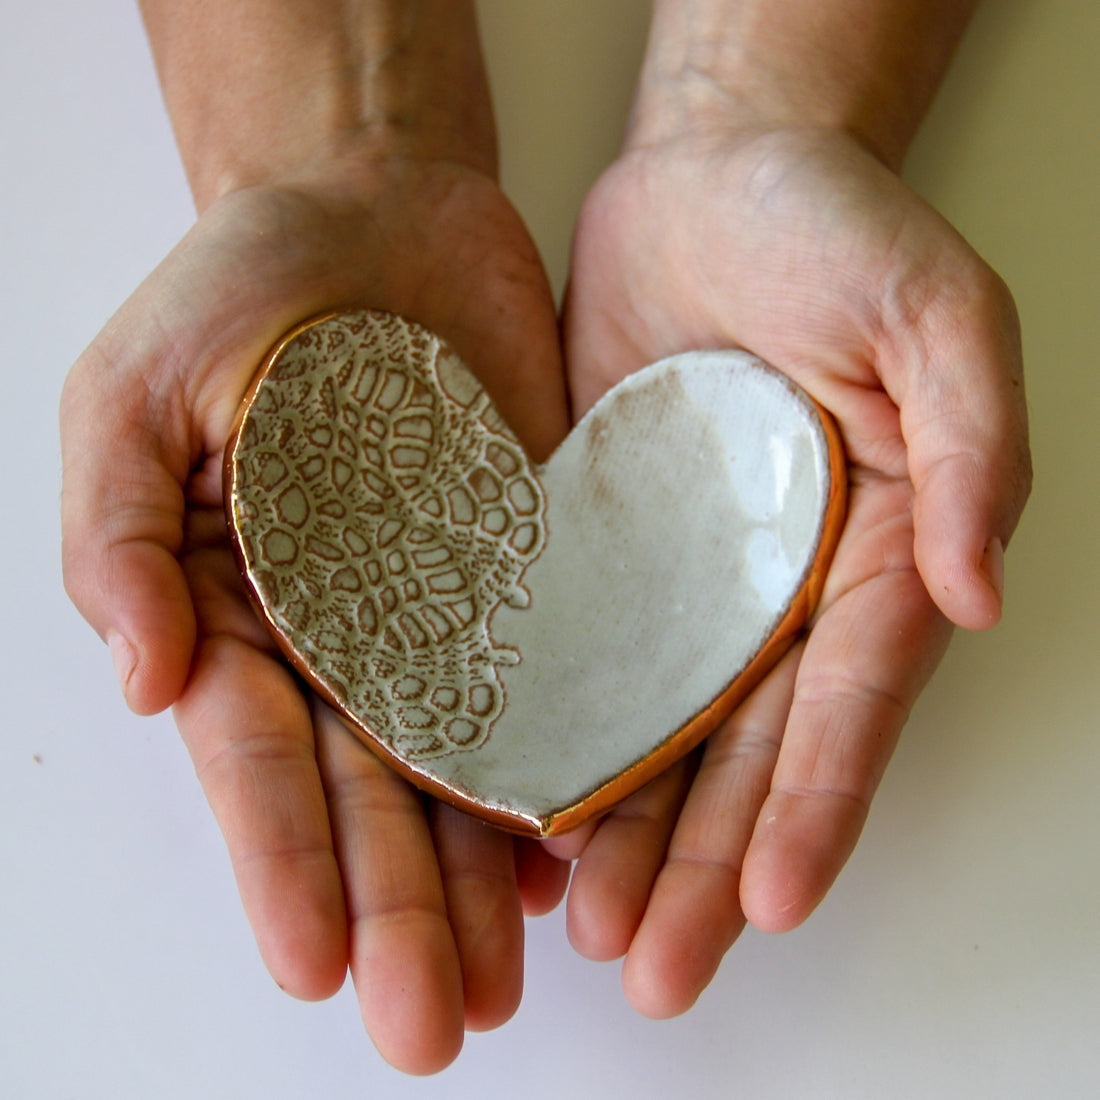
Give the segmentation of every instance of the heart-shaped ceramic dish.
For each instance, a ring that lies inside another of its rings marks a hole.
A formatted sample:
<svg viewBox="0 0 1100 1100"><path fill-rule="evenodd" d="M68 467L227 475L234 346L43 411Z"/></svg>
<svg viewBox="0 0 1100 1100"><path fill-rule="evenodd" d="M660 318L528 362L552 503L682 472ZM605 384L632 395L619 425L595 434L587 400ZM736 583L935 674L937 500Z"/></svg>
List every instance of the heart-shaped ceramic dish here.
<svg viewBox="0 0 1100 1100"><path fill-rule="evenodd" d="M285 654L316 691L343 714L364 742L418 786L497 825L534 836L561 833L620 800L702 741L773 665L813 611L844 519L845 473L842 445L829 417L785 377L744 352L692 352L661 361L627 378L599 401L545 464L534 467L472 373L443 342L423 328L391 314L363 311L326 316L290 332L270 353L245 399L226 452L226 506L233 540L247 589Z"/></svg>

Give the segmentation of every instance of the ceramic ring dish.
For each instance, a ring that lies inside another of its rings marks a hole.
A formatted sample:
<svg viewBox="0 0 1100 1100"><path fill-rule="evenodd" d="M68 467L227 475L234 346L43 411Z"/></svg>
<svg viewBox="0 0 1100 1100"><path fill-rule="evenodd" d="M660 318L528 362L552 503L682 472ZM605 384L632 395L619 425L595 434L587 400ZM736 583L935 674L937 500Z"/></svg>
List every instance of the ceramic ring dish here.
<svg viewBox="0 0 1100 1100"><path fill-rule="evenodd" d="M497 825L528 835L558 834L609 808L700 742L753 687L801 629L817 600L844 518L845 473L841 443L829 418L784 376L742 351L691 352L658 362L630 376L604 396L543 466L532 464L472 373L444 343L422 327L390 314L362 311L326 316L290 332L268 356L244 401L226 453L226 505L237 557L251 597L289 660L367 745L419 787Z"/></svg>

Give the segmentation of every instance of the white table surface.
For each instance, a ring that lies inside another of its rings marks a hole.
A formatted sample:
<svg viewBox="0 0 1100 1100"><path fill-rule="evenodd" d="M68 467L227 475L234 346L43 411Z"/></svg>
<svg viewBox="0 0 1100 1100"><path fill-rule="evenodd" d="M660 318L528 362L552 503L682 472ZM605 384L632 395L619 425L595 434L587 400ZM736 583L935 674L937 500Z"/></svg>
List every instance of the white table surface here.
<svg viewBox="0 0 1100 1100"><path fill-rule="evenodd" d="M104 648L65 601L58 562L56 401L68 364L193 218L136 15L128 3L6 3L0 59L0 274L5 332L0 438L6 467L0 555L4 726L0 750L0 1095L14 1100L457 1096L812 1097L1100 1097L1100 580L1100 65L1100 10L1094 0L987 0L910 160L907 177L957 224L1014 288L1024 322L1037 473L1036 492L1009 556L1007 617L990 636L959 636L906 731L857 852L827 901L802 929L781 937L745 934L693 1012L659 1024L635 1017L620 995L617 966L585 963L565 943L561 913L529 923L526 995L517 1017L497 1033L471 1037L457 1064L434 1080L406 1079L384 1066L362 1033L350 987L324 1005L296 1004L271 984L253 946L219 836L169 718L137 719L123 709ZM613 152L645 31L644 0L485 0L482 6L505 147L505 183L526 214L560 285L571 221L584 188Z"/></svg>

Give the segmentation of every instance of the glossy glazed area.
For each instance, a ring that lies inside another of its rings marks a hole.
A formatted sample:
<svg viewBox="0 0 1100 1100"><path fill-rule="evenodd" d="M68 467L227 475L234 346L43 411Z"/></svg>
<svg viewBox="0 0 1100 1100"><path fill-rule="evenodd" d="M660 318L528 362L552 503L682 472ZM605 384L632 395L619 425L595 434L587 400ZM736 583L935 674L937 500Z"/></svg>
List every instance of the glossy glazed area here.
<svg viewBox="0 0 1100 1100"><path fill-rule="evenodd" d="M292 334L274 352L248 398L227 456L227 502L244 574L261 610L292 661L373 747L420 785L492 820L524 832L549 833L571 826L629 792L699 740L747 688L803 621L839 525L838 446L812 401L779 374L743 352L693 352L666 360L627 378L594 407L544 466L534 469L472 374L434 335L392 315L362 312L323 319Z"/></svg>

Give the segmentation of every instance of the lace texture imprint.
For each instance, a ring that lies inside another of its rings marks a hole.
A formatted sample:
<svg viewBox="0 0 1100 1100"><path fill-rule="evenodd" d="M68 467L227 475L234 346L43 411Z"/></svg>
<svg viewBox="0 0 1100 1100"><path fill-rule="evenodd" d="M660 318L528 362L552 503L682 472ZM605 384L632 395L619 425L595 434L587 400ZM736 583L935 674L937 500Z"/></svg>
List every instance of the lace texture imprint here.
<svg viewBox="0 0 1100 1100"><path fill-rule="evenodd" d="M506 701L497 668L519 661L519 653L494 643L489 627L493 611L501 602L521 608L529 599L520 577L545 544L545 497L522 449L473 375L447 346L425 329L392 315L367 311L330 317L301 330L279 351L253 396L231 455L232 517L249 582L274 627L308 671L350 715L395 752L412 761L476 749L485 742Z"/></svg>

